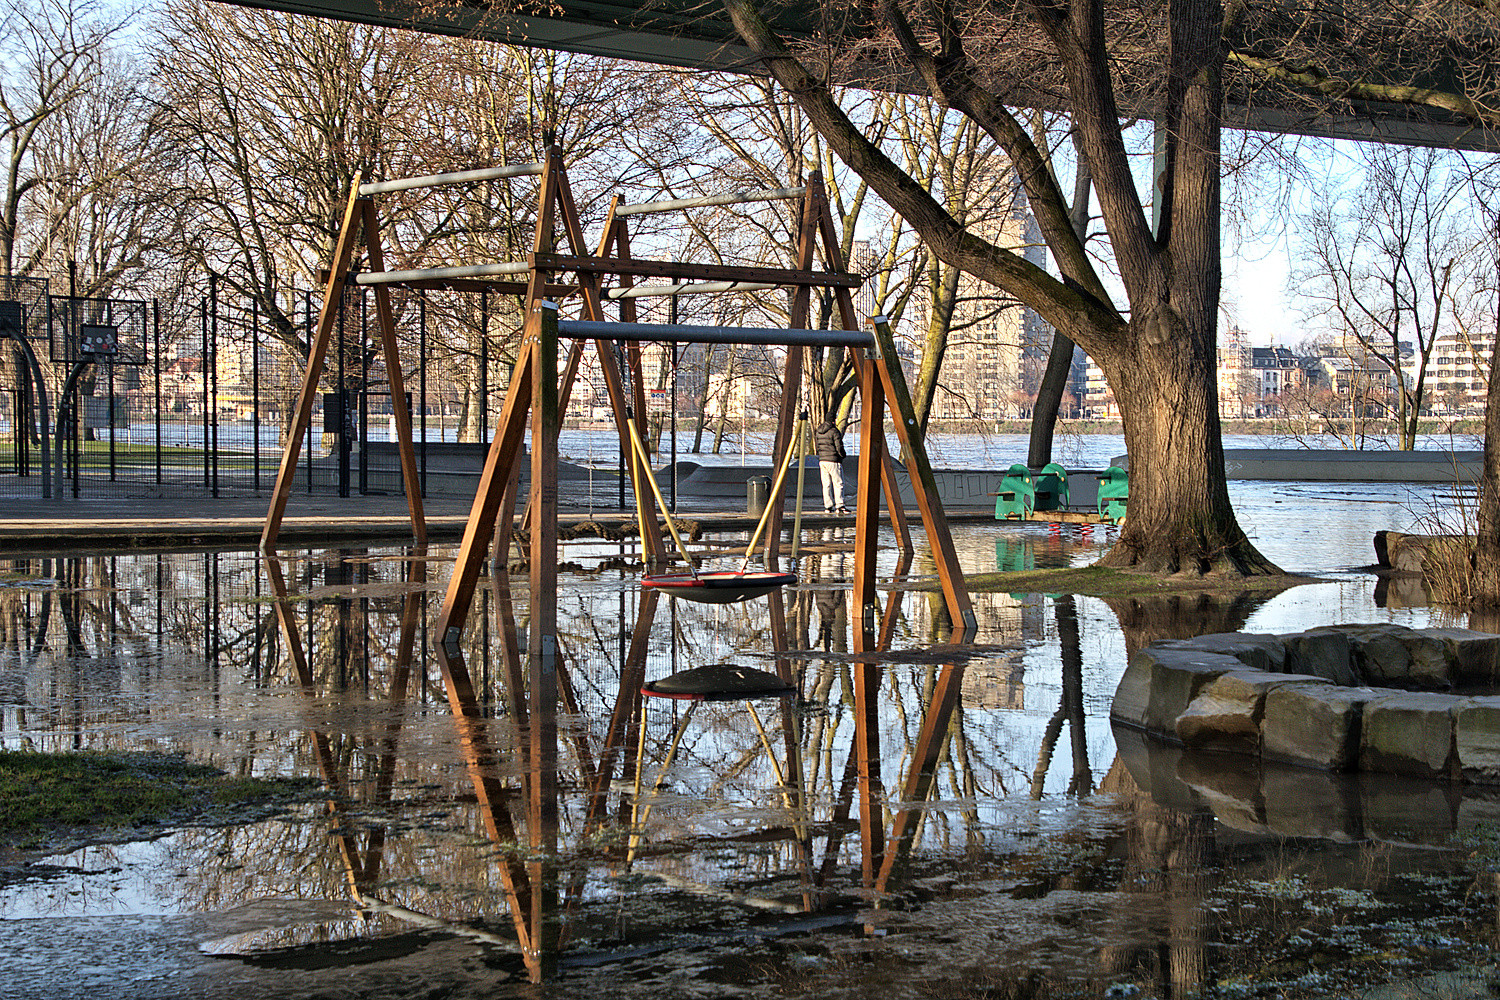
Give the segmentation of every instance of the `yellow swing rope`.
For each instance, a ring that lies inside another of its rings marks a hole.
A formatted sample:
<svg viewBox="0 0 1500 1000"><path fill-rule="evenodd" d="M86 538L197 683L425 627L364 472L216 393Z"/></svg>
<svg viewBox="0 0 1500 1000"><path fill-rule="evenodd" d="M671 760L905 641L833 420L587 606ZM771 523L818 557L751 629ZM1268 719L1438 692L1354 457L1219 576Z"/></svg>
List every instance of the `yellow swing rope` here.
<svg viewBox="0 0 1500 1000"><path fill-rule="evenodd" d="M694 562L687 550L676 528L672 515L656 481L632 414L627 414L627 427L632 446L642 469L642 474L649 484L673 540L693 577L698 576ZM644 505L640 503L639 490L637 483L637 507L644 538L646 527Z"/></svg>
<svg viewBox="0 0 1500 1000"><path fill-rule="evenodd" d="M768 523L773 505L780 502L781 491L790 468L791 461L796 455L797 449L792 440L788 440L786 457L781 466L773 485L765 508L747 547L740 571L743 574L748 567L754 551ZM804 420L799 417L797 428L792 438L800 441L804 428Z"/></svg>
<svg viewBox="0 0 1500 1000"><path fill-rule="evenodd" d="M798 468L792 539L790 557L795 560L799 554L801 538L801 529L805 496L805 484L807 448L807 434L808 422L807 411L804 409L799 420L796 448Z"/></svg>

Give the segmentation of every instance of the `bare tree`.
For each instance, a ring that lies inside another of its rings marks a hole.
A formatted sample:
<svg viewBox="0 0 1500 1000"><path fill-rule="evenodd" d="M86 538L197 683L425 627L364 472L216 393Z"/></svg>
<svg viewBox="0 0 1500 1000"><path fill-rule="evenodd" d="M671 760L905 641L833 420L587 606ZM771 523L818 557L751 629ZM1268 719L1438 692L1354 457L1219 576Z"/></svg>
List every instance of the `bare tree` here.
<svg viewBox="0 0 1500 1000"><path fill-rule="evenodd" d="M107 101L113 67L108 50L127 22L88 0L34 0L12 5L0 26L0 53L10 66L0 80L0 138L5 158L4 179L0 189L0 275L24 274L59 256L53 252L54 229L65 224L70 201L88 198L102 185L113 183L128 166L116 157L92 164L44 162L39 151L51 145L51 153L64 137L82 138L72 126L87 114L79 109L92 96ZM26 218L27 207L45 193L51 204L41 218ZM26 244L22 259L18 260L19 242ZM107 128L115 124L95 118L96 123Z"/></svg>
<svg viewBox="0 0 1500 1000"><path fill-rule="evenodd" d="M1293 279L1310 305L1312 316L1325 322L1353 369L1368 376L1372 365L1388 373L1397 430L1397 447L1408 451L1416 446L1419 419L1428 403L1427 372L1442 331L1453 332L1448 315L1454 288L1464 284L1476 258L1474 207L1468 200L1468 172L1461 160L1435 150L1368 146L1359 151L1360 171L1346 196L1325 195L1302 221L1306 238ZM1370 403L1368 395L1355 406Z"/></svg>
<svg viewBox="0 0 1500 1000"><path fill-rule="evenodd" d="M150 41L156 87L152 137L172 159L167 176L176 218L160 235L158 253L176 256L186 271L220 274L222 291L254 302L280 353L296 360L306 356L308 331L297 315L298 289L316 286L318 269L327 262L355 174L397 176L421 162L408 128L420 117L422 97L434 72L429 55L436 43L420 35L185 0L175 0L162 10Z"/></svg>

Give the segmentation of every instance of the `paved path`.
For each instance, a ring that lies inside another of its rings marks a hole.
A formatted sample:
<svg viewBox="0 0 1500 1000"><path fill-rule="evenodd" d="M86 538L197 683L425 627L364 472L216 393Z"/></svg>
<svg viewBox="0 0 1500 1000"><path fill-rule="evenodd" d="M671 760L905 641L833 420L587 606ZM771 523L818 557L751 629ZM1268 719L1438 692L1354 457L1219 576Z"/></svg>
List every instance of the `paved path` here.
<svg viewBox="0 0 1500 1000"><path fill-rule="evenodd" d="M29 554L52 554L61 548L75 550L253 548L258 545L268 502L265 497L241 497L65 499L61 501L11 497L0 499L0 551ZM412 538L405 500L398 496L333 497L300 495L290 501L279 540L286 546L389 541L398 544ZM425 501L429 540L439 542L460 539L472 502L466 498L437 496ZM591 533L583 522L593 522L611 532L620 527L633 534L635 510L601 509L565 509L559 516L560 528ZM677 516L696 523L703 531L750 531L757 520L739 511L683 508ZM804 524L812 528L852 524L852 518L804 513ZM952 521L989 520L990 515L949 515Z"/></svg>

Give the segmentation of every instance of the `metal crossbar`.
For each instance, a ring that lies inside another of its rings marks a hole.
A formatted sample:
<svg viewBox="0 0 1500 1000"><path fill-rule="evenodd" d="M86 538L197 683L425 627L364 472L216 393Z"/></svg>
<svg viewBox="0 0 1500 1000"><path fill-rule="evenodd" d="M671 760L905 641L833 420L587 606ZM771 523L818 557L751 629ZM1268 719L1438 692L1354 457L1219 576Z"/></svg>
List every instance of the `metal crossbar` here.
<svg viewBox="0 0 1500 1000"><path fill-rule="evenodd" d="M624 216L662 212L700 207L741 204L802 198L808 190L804 187L732 192L724 194L682 199L667 200L617 206L615 216Z"/></svg>
<svg viewBox="0 0 1500 1000"><path fill-rule="evenodd" d="M796 346L841 346L869 348L875 346L875 337L868 332L852 330L820 330L651 324L621 322L559 321L558 336L571 339L640 342L751 344Z"/></svg>
<svg viewBox="0 0 1500 1000"><path fill-rule="evenodd" d="M425 187L432 187L541 174L544 169L542 163L529 163L444 173L410 178L360 184L357 192L361 197Z"/></svg>
<svg viewBox="0 0 1500 1000"><path fill-rule="evenodd" d="M377 271L358 273L352 277L356 285L375 285L432 280L472 278L499 275L525 274L531 270L527 263L494 263L489 264L389 271Z"/></svg>

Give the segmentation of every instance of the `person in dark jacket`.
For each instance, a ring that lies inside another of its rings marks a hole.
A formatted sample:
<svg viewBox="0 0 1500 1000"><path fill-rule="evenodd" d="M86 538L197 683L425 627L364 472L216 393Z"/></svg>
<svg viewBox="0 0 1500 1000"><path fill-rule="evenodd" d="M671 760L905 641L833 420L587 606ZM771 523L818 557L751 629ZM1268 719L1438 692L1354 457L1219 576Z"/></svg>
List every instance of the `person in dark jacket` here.
<svg viewBox="0 0 1500 1000"><path fill-rule="evenodd" d="M842 433L833 421L826 419L814 429L814 442L819 464L823 492L825 513L850 513L844 505L842 462L846 455Z"/></svg>

